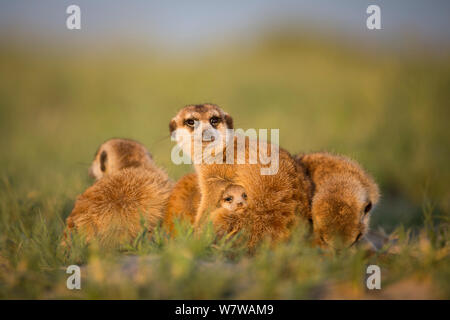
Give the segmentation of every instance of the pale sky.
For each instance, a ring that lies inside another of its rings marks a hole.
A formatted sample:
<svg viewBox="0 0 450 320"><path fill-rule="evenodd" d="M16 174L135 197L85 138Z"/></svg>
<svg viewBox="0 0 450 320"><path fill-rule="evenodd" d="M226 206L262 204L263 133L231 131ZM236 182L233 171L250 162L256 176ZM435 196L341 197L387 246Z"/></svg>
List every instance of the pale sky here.
<svg viewBox="0 0 450 320"><path fill-rule="evenodd" d="M371 4L378 4L381 8L382 30L377 31L376 40L389 39L404 34L438 45L450 43L450 1L402 0L381 1L349 0L336 1L330 0L254 0L202 1L162 0L156 1L134 0L82 0L36 0L32 1L20 0L0 0L0 36L20 35L37 40L57 39L59 41L67 40L67 30L65 24L67 6L71 4L80 5L82 14L82 28L78 36L87 41L106 39L122 40L127 39L149 45L155 38L174 46L199 45L235 38L249 38L280 25L291 25L297 28L307 27L311 29L328 30L361 39L375 35L366 29L366 7Z"/></svg>

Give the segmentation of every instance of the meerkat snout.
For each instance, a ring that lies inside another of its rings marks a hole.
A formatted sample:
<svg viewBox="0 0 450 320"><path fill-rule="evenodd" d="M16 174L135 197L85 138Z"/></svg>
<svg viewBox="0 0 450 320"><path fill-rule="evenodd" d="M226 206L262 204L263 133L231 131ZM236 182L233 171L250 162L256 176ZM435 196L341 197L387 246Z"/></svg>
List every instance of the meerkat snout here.
<svg viewBox="0 0 450 320"><path fill-rule="evenodd" d="M377 201L378 195L376 189L371 190L365 186L362 178L350 175L345 172L331 174L327 175L327 179L323 186L319 186L312 202L314 228L319 244L336 249L350 247L357 243L368 231L371 212L373 207L373 201Z"/></svg>
<svg viewBox="0 0 450 320"><path fill-rule="evenodd" d="M96 152L93 162L88 171L89 176L97 180L108 174L114 173L124 168L139 167L143 167L152 165L153 161L151 156L147 149L140 143L129 139L110 139L103 143Z"/></svg>
<svg viewBox="0 0 450 320"><path fill-rule="evenodd" d="M338 193L328 189L327 193L319 193L313 201L314 215L313 220L315 231L321 243L336 249L351 247L361 239L367 232L370 218L371 202L361 201L350 192L343 187Z"/></svg>
<svg viewBox="0 0 450 320"><path fill-rule="evenodd" d="M216 135L220 135L220 133L218 130L214 129L213 129L207 128L209 129L203 130L202 135L202 141L205 142L211 142L215 141Z"/></svg>
<svg viewBox="0 0 450 320"><path fill-rule="evenodd" d="M94 169L92 165L91 165L88 170L88 174L90 178L96 179L96 174L94 173Z"/></svg>
<svg viewBox="0 0 450 320"><path fill-rule="evenodd" d="M238 185L231 185L226 188L223 194L221 201L221 207L227 209L231 211L236 211L245 209L248 206L247 201L247 195L243 187Z"/></svg>
<svg viewBox="0 0 450 320"><path fill-rule="evenodd" d="M298 163L306 169L315 187L311 205L312 225L316 244L324 248L329 247L336 249L351 247L364 237L369 228L370 216L380 197L378 186L370 175L355 161L343 156L335 155L324 152L300 155L296 157Z"/></svg>

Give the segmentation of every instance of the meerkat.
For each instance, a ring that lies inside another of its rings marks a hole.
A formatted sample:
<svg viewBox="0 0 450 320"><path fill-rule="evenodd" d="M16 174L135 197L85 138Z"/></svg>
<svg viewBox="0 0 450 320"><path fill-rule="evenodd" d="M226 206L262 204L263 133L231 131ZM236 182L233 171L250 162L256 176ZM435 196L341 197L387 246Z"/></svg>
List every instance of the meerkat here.
<svg viewBox="0 0 450 320"><path fill-rule="evenodd" d="M360 240L368 232L370 214L379 199L379 189L372 177L356 162L346 157L320 152L319 153L303 154L296 156L296 161L305 167L312 181L314 190L312 199L311 212L313 229L314 243L321 247L341 248L351 246Z"/></svg>
<svg viewBox="0 0 450 320"><path fill-rule="evenodd" d="M278 158L274 160L278 170L273 174L263 175L260 170L274 164L264 165L260 162L250 164L247 160L243 165L238 162L238 142L236 134L230 137L227 133L227 129L233 129L233 118L217 106L209 103L201 105L189 105L180 110L170 122L169 127L171 133L179 145L194 161L194 167L198 177L198 184L201 196L200 203L195 218L194 225L197 229L208 216L208 212L214 209L226 187L231 184L241 185L248 196L248 206L243 213L233 213L233 220L219 218L213 222L219 233L231 229L245 229L250 235L248 246L252 247L262 239L267 237L276 242L287 237L291 228L297 221L297 214L309 216L310 183L299 166L288 152L269 143L258 140L256 146L249 137L245 137L244 152L244 159L250 159L251 153L258 155L264 149L270 157L272 150L278 151ZM218 138L222 144L210 154L223 158L223 163L214 163L197 160L198 155L195 151L196 133L200 131L200 139L201 155ZM233 149L231 160L227 149Z"/></svg>
<svg viewBox="0 0 450 320"><path fill-rule="evenodd" d="M163 222L163 226L171 235L174 231L174 226L175 218L193 225L195 220L195 216L198 209L201 197L200 190L198 184L198 178L196 173L191 173L182 177L175 185L169 197L166 211Z"/></svg>
<svg viewBox="0 0 450 320"><path fill-rule="evenodd" d="M89 169L89 175L93 178L97 180L101 178L105 175L114 173L122 169L132 167L154 167L152 157L148 150L139 142L129 139L114 138L106 141L98 148L93 161Z"/></svg>
<svg viewBox="0 0 450 320"><path fill-rule="evenodd" d="M229 185L225 190L220 201L220 207L224 208L230 211L241 211L245 210L248 206L247 199L247 195L243 187L238 185Z"/></svg>
<svg viewBox="0 0 450 320"><path fill-rule="evenodd" d="M162 218L165 211L167 203L172 187L172 183L165 171L157 167L144 147L137 142L123 139L112 139L103 144L97 153L101 155L103 151L107 152L107 162L103 163L101 157L96 156L91 167L95 168L100 164L100 172L93 170L97 174L102 174L84 193L77 198L73 209L66 221L66 227L62 244L67 247L70 243L70 236L74 231L84 237L87 243L96 240L103 247L116 247L129 243L142 231L143 227L151 231ZM123 168L117 164L129 164ZM105 166L107 170L102 170L101 166ZM129 161L124 159L135 159Z"/></svg>
<svg viewBox="0 0 450 320"><path fill-rule="evenodd" d="M249 213L245 210L248 206L248 197L243 187L241 186L232 184L225 189L221 198L217 206L219 208L211 212L211 219L219 237L223 236L226 234L232 234L241 229L238 225L241 224L244 228L246 223L250 223L242 216ZM224 228L225 225L226 231Z"/></svg>
<svg viewBox="0 0 450 320"><path fill-rule="evenodd" d="M195 215L199 207L201 196L198 184L198 178L196 173L191 173L182 177L175 185L169 198L166 212L164 219L163 226L171 233L173 232L174 224L174 220L177 218L181 220L186 221L193 226L195 219ZM244 189L240 186L236 185L230 185L225 190L216 208L223 208L227 210L224 212L239 212L244 210L248 207L247 200L247 196ZM220 212L216 211L217 215Z"/></svg>

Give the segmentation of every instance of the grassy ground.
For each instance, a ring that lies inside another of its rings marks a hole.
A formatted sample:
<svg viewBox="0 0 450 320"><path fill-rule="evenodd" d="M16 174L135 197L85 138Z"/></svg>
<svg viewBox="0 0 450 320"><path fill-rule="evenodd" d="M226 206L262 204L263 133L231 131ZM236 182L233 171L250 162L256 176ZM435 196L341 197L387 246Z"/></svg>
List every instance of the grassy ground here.
<svg viewBox="0 0 450 320"><path fill-rule="evenodd" d="M356 52L347 48L303 38L269 38L254 47L229 47L182 58L178 55L163 57L156 53L119 49L90 52L86 50L58 51L0 43L0 207L0 298L386 298L450 298L449 220L450 196L448 163L450 159L448 124L450 113L450 59L443 54L439 58L417 53ZM393 248L386 248L375 255L368 255L364 248L352 249L333 256L308 247L300 230L286 243L273 250L263 247L252 257L226 243L216 243L209 231L199 239L190 238L190 228L184 228L177 239L169 239L158 231L151 240L140 238L124 252L100 252L94 248L80 248L68 258L57 250L65 219L72 209L75 199L91 182L87 176L87 168L99 144L110 137L128 137L142 141L174 180L192 169L188 166L175 166L170 159L171 142L168 133L168 122L175 112L186 103L212 102L223 106L235 119L236 126L243 128L280 128L280 144L291 152L327 150L346 154L361 162L379 181L383 197L372 218L372 227L384 229L400 240ZM82 291L67 291L65 267L73 263L84 264ZM365 271L368 264L379 264L382 274L382 290L375 293L365 289Z"/></svg>

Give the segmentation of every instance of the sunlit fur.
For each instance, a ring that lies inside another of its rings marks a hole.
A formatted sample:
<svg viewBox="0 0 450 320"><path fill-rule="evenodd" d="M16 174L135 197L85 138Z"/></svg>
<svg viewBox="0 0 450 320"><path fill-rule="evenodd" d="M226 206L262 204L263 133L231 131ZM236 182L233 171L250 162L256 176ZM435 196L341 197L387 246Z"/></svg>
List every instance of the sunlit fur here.
<svg viewBox="0 0 450 320"><path fill-rule="evenodd" d="M89 175L97 180L105 175L113 173L125 168L132 167L137 167L154 166L151 155L143 145L136 141L128 139L124 139L114 138L115 139L110 139L105 142L98 148L93 161L89 169Z"/></svg>
<svg viewBox="0 0 450 320"><path fill-rule="evenodd" d="M370 215L379 198L379 191L377 185L369 174L356 162L346 157L324 153L310 153L296 156L297 161L305 167L313 183L314 190L311 209L315 243L322 247L341 248L351 246L364 236L368 230Z"/></svg>
<svg viewBox="0 0 450 320"><path fill-rule="evenodd" d="M182 177L175 185L169 198L166 213L164 217L163 225L170 234L174 235L174 223L176 219L186 222L189 224L194 225L196 214L200 203L201 197L198 181L198 177L196 173L191 173ZM243 199L242 195L245 191L241 186L231 185L226 188L217 206L233 211L242 211L248 207L247 199ZM231 195L234 199L230 202L224 200Z"/></svg>
<svg viewBox="0 0 450 320"><path fill-rule="evenodd" d="M128 244L145 228L151 231L160 220L163 215L171 189L171 184L166 175L141 168L126 168L114 174L108 175L97 181L77 198L74 208L67 219L66 240L70 242L70 234L75 231L84 236L87 242L94 240L98 241L102 247L117 247L121 245Z"/></svg>
<svg viewBox="0 0 450 320"><path fill-rule="evenodd" d="M164 219L163 225L171 234L174 230L174 223L176 219L189 223L193 225L195 220L195 216L200 202L200 190L198 184L198 178L196 173L191 173L182 177L175 185L169 197L166 213Z"/></svg>
<svg viewBox="0 0 450 320"><path fill-rule="evenodd" d="M194 150L194 138L193 134L194 130L197 126L201 126L200 130L206 133L209 130L215 130L219 133L221 137L225 137L225 133L227 129L233 129L233 120L229 115L219 108L212 104L203 104L199 105L190 105L185 107L173 117L169 124L169 128L171 135L176 139L177 143L192 159ZM201 196L197 173L192 173L182 177L176 184L169 198L166 213L164 219L164 226L169 232L173 233L174 222L176 219L194 224L196 214L200 204ZM215 127L211 125L210 118L215 117L221 119ZM190 119L196 121L195 127L187 125L186 121ZM202 139L201 144L203 149L208 145L209 141Z"/></svg>
<svg viewBox="0 0 450 320"><path fill-rule="evenodd" d="M199 228L208 217L208 213L214 210L223 192L229 184L236 184L242 186L248 195L248 208L241 213L233 213L233 219L217 218L214 224L219 234L229 230L242 229L249 233L249 247L253 247L262 239L267 237L275 242L286 237L300 216L305 216L309 215L310 184L300 167L286 150L279 148L278 171L275 175L261 175L260 169L265 166L260 163L254 164L236 164L237 150L236 139L234 139L235 157L234 164L196 164L195 169L197 173L201 196L200 204L195 219L195 227ZM222 124L232 123L231 117L227 120L229 116L217 106L208 104L197 106L189 106L182 109L172 120L169 125L171 132L185 127L185 120L191 116L192 110L196 111L196 116L199 121L208 122L212 113L222 115ZM252 145L246 137L245 155L247 160L250 152L259 152L259 147L267 148L269 155L271 149L270 144L263 143L254 150L249 150ZM226 128L218 128L222 130Z"/></svg>
<svg viewBox="0 0 450 320"><path fill-rule="evenodd" d="M151 159L147 149L137 142L125 139L111 139L103 144L97 153L105 151L108 155L107 159L108 163L103 173L82 195L77 198L74 208L67 219L67 226L64 234L63 245L70 244L70 237L75 231L89 242L95 239L103 246L115 246L128 243L142 230L143 225L150 231L154 228L155 224L160 221L166 209L167 203L173 184L166 172L155 165ZM96 168L99 163L98 156L93 161L91 168Z"/></svg>

